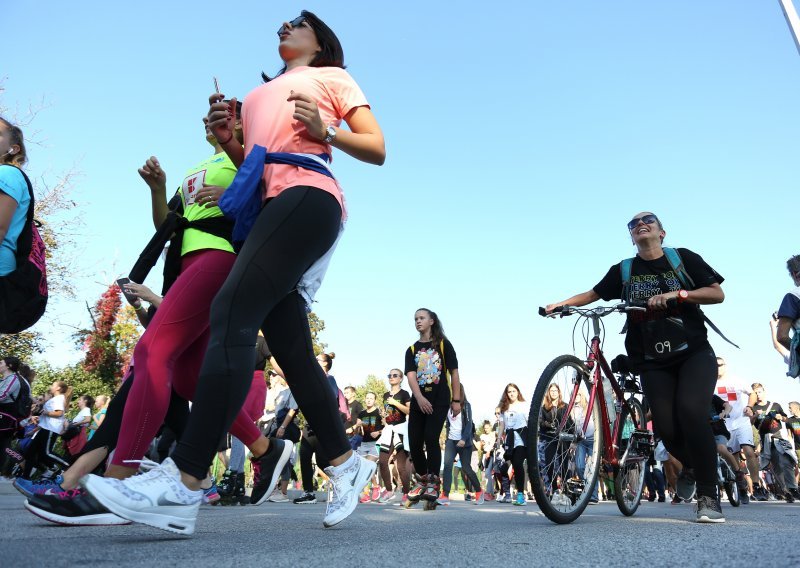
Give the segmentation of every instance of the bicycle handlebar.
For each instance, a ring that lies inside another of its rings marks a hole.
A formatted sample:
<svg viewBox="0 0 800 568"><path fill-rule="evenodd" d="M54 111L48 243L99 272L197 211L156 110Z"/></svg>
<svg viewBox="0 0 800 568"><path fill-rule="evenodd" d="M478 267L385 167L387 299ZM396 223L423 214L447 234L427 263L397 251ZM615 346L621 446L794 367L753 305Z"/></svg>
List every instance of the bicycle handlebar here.
<svg viewBox="0 0 800 568"><path fill-rule="evenodd" d="M544 307L539 307L538 314L543 317L565 317L576 313L580 315L594 315L599 317L603 317L615 312L623 313L631 311L647 311L647 301L639 300L632 300L611 306L602 306L584 309L579 307L565 305L556 307L549 314ZM676 300L671 299L667 301L667 306L671 307L678 304Z"/></svg>

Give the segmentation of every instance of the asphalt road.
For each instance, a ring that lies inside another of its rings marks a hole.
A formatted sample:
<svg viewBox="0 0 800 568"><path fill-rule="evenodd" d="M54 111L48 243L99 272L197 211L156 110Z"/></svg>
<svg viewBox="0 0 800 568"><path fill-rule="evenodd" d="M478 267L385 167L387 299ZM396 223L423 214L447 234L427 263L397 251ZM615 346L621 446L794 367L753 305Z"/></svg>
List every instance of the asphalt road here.
<svg viewBox="0 0 800 568"><path fill-rule="evenodd" d="M723 503L727 523L716 525L699 525L691 521L694 516L693 506L644 502L633 518L623 517L613 502L589 507L579 520L563 527L550 523L532 502L525 507L493 503L478 506L458 500L429 513L419 508L406 510L394 505L360 504L353 515L335 529L322 528L324 505L264 504L260 506L203 507L194 536L182 537L140 525L113 527L61 527L42 521L23 508L24 498L6 481L0 482L0 567L46 566L258 566L478 566L713 566L726 568L775 564L800 566L800 551L796 545L800 528L800 505L781 502L754 503L734 509Z"/></svg>

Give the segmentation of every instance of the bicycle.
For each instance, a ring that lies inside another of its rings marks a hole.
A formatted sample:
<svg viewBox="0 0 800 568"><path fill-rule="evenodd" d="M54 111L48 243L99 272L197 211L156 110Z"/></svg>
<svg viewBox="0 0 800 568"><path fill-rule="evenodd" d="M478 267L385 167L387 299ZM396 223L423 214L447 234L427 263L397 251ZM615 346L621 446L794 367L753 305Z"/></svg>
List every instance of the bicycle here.
<svg viewBox="0 0 800 568"><path fill-rule="evenodd" d="M726 460L717 453L717 481L720 491L724 490L732 507L739 507L741 503L739 492L739 487L736 480L736 475Z"/></svg>
<svg viewBox="0 0 800 568"><path fill-rule="evenodd" d="M641 394L638 381L629 373L621 385L605 358L601 346L601 319L609 314L647 310L644 306L632 302L586 309L568 306L558 307L549 315L540 307L539 314L546 317L579 315L587 327L591 323L593 336L590 341L586 332L588 352L585 361L573 355L562 355L554 359L543 371L532 398L528 422L528 463L537 505L550 520L559 524L571 523L582 514L595 491L601 464L613 475L615 499L620 510L626 516L632 516L638 508L643 491L645 470L654 446L653 433L646 428L644 411L641 402L635 397ZM552 406L554 384L558 389L563 406ZM579 393L588 401L586 407L576 406L576 399ZM545 407L547 393L551 396L550 408Z"/></svg>

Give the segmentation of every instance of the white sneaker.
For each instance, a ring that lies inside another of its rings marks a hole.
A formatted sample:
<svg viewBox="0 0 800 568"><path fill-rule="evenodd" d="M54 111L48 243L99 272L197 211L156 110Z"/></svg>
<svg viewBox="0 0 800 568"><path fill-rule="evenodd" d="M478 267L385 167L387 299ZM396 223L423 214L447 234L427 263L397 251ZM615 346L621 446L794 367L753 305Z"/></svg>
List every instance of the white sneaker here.
<svg viewBox="0 0 800 568"><path fill-rule="evenodd" d="M354 510L358 503L361 492L375 474L377 468L377 464L353 453L348 463L344 464L340 468L328 467L324 472L330 477L332 489L329 495L326 514L322 524L327 528L332 527L347 518Z"/></svg>
<svg viewBox="0 0 800 568"><path fill-rule="evenodd" d="M278 503L284 503L289 501L288 496L282 493L280 489L275 489L268 499L269 502Z"/></svg>
<svg viewBox="0 0 800 568"><path fill-rule="evenodd" d="M164 530L186 535L194 533L196 519L203 496L203 490L193 491L185 487L180 479L180 472L171 458L167 458L163 463L144 474L136 475L124 480L105 478L90 474L83 477L80 483L93 497L111 512L123 518Z"/></svg>

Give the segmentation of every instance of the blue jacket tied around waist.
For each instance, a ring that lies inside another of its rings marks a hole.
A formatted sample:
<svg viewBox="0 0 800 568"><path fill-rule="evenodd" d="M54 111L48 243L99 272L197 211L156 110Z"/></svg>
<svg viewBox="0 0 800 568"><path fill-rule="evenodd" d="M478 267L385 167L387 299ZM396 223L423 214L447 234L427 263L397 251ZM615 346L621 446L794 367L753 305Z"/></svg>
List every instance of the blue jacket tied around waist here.
<svg viewBox="0 0 800 568"><path fill-rule="evenodd" d="M279 152L268 152L264 146L255 145L239 168L231 185L225 190L218 204L224 215L234 221L232 237L235 250L239 250L256 221L262 207L262 196L261 183L265 164L283 164L296 166L311 170L331 178L335 178L328 166L331 157L327 154L310 154Z"/></svg>

